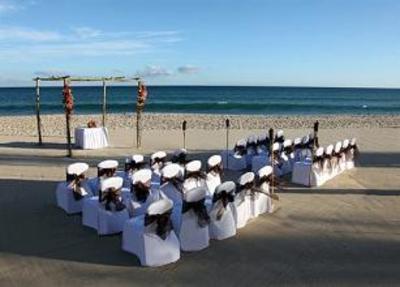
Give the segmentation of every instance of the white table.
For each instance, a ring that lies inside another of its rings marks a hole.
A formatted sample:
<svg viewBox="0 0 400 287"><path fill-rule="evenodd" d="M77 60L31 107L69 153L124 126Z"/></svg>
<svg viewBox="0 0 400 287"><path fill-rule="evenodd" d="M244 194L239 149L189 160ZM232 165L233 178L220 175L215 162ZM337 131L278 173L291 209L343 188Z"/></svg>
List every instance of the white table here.
<svg viewBox="0 0 400 287"><path fill-rule="evenodd" d="M76 128L75 131L75 146L84 149L99 149L104 148L109 146L108 137L108 133L107 128L101 127L97 128Z"/></svg>

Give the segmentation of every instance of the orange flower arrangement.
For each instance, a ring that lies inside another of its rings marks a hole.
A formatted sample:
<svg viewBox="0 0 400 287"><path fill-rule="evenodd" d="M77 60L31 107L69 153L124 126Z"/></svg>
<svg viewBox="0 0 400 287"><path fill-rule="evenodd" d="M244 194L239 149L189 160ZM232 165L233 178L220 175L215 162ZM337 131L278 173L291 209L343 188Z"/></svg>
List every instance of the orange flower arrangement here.
<svg viewBox="0 0 400 287"><path fill-rule="evenodd" d="M94 120L90 120L87 124L87 127L90 128L96 128L97 126L96 122Z"/></svg>

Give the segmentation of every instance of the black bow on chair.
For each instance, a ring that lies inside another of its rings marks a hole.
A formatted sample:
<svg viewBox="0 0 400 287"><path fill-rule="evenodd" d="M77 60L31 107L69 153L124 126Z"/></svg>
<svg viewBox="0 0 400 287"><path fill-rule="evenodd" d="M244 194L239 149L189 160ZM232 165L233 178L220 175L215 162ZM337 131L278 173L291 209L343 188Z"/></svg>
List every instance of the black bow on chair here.
<svg viewBox="0 0 400 287"><path fill-rule="evenodd" d="M150 187L140 182L137 183L133 185L131 185L131 192L135 192L134 193L138 202L142 202L142 203L146 202L147 199L150 193Z"/></svg>
<svg viewBox="0 0 400 287"><path fill-rule="evenodd" d="M234 149L234 153L239 155L242 156L246 154L247 152L247 151L246 147L242 146L235 146Z"/></svg>
<svg viewBox="0 0 400 287"><path fill-rule="evenodd" d="M224 190L218 193L214 193L213 199L212 200L213 204L219 201L221 201L222 205L217 211L217 214L216 219L219 221L222 217L228 204L234 201L234 194Z"/></svg>
<svg viewBox="0 0 400 287"><path fill-rule="evenodd" d="M205 203L205 199L201 199L201 200L194 202L189 202L183 201L182 212L183 213L185 213L191 210L197 215L198 219L198 225L203 228L204 227L210 223L210 218L207 212L206 207L204 204Z"/></svg>
<svg viewBox="0 0 400 287"><path fill-rule="evenodd" d="M121 211L126 208L125 204L122 201L120 197L121 188L117 189L113 188L109 188L108 190L102 193L102 195L101 202L105 202L105 209L109 211L111 210L111 208L110 204L113 203L114 203L116 211Z"/></svg>
<svg viewBox="0 0 400 287"><path fill-rule="evenodd" d="M82 188L81 186L82 182L85 178L85 176L84 175L68 174L67 173L66 179L68 183L69 181L69 186L72 188L74 199L77 201L81 200L83 197L80 190Z"/></svg>
<svg viewBox="0 0 400 287"><path fill-rule="evenodd" d="M323 166L323 162L325 158L323 153L321 156L319 156L313 155L313 164L318 163L319 166L322 170Z"/></svg>
<svg viewBox="0 0 400 287"><path fill-rule="evenodd" d="M104 177L102 176L110 177L114 176L116 171L116 168L111 168L99 169L98 167L98 177Z"/></svg>
<svg viewBox="0 0 400 287"><path fill-rule="evenodd" d="M170 233L172 229L172 225L171 218L172 210L170 210L162 214L152 215L150 215L146 214L144 220L144 225L147 226L153 223L156 223L157 225L156 229L156 233L161 239L165 240L168 236Z"/></svg>
<svg viewBox="0 0 400 287"><path fill-rule="evenodd" d="M221 177L223 174L223 168L222 164L217 164L219 165L216 165L212 167L208 168L208 172L212 172L216 174L219 174Z"/></svg>

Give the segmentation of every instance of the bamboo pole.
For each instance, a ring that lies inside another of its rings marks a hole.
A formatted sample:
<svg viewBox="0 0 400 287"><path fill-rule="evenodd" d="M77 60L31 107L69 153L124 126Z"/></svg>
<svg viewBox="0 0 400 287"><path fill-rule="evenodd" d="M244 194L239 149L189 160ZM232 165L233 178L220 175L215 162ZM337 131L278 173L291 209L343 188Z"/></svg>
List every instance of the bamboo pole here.
<svg viewBox="0 0 400 287"><path fill-rule="evenodd" d="M67 146L67 155L68 157L72 157L71 137L70 126L70 113L66 112L65 111L66 119L66 128ZM64 87L67 83L68 79L66 78L64 78Z"/></svg>
<svg viewBox="0 0 400 287"><path fill-rule="evenodd" d="M42 145L42 138L41 127L40 108L40 79L38 78L35 79L36 85L36 101L35 103L36 113L37 122L38 138L39 143L37 144Z"/></svg>
<svg viewBox="0 0 400 287"><path fill-rule="evenodd" d="M136 113L136 145L138 149L141 147L141 128L142 130L141 123L141 116L143 108L139 103L137 100ZM139 91L141 84L140 80L139 82L138 80L138 91Z"/></svg>
<svg viewBox="0 0 400 287"><path fill-rule="evenodd" d="M106 105L107 89L106 82L107 81L103 80L103 97L102 114L102 126L105 127L106 125Z"/></svg>

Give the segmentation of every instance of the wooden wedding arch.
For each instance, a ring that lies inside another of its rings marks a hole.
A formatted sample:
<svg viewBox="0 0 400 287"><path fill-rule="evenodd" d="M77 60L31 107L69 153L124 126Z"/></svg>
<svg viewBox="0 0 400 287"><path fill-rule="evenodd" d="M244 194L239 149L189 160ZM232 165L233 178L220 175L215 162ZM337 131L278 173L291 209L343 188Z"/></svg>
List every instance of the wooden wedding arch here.
<svg viewBox="0 0 400 287"><path fill-rule="evenodd" d="M40 113L40 82L58 82L62 81L63 83L80 82L101 82L103 87L102 110L102 123L103 127L106 127L107 99L107 83L120 82L118 83L127 82L136 82L139 88L141 84L141 79L138 77L127 77L123 76L119 77L83 77L61 76L53 76L49 77L38 77L34 78L36 91L35 98L35 106L37 123L38 139L38 144L41 145L43 144L42 131L42 127ZM137 120L136 123L136 140L137 148L140 148L141 144L141 113L136 109ZM71 157L72 155L72 149L70 127L69 118L67 115L66 119L67 133L67 148L68 156Z"/></svg>

